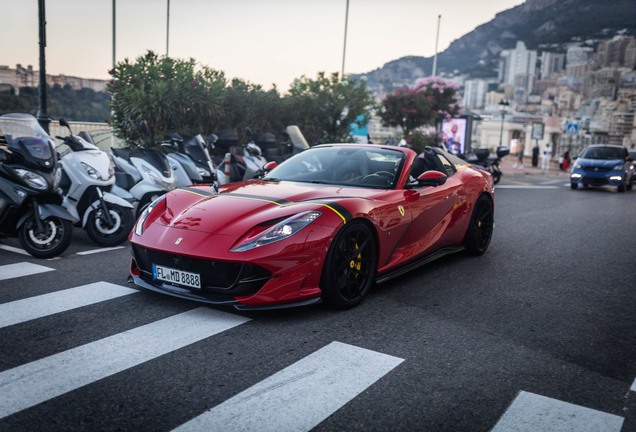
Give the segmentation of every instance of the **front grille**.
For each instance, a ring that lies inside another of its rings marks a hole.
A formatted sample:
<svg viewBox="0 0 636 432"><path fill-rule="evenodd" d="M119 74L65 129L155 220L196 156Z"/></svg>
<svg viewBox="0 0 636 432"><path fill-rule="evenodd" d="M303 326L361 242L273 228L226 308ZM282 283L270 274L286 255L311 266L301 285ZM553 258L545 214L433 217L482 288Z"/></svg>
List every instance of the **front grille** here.
<svg viewBox="0 0 636 432"><path fill-rule="evenodd" d="M272 274L264 268L244 263L234 263L202 259L169 253L143 247L133 244L133 250L139 270L153 275L152 264L194 273L201 274L202 288L230 289L234 287L241 281L270 278Z"/></svg>
<svg viewBox="0 0 636 432"><path fill-rule="evenodd" d="M582 178L582 182L584 183L603 184L608 184L609 182L607 178L605 177L592 177L586 176Z"/></svg>
<svg viewBox="0 0 636 432"><path fill-rule="evenodd" d="M583 170L587 172L608 172L612 170L612 168L610 167L592 167L586 166L588 167L582 167Z"/></svg>

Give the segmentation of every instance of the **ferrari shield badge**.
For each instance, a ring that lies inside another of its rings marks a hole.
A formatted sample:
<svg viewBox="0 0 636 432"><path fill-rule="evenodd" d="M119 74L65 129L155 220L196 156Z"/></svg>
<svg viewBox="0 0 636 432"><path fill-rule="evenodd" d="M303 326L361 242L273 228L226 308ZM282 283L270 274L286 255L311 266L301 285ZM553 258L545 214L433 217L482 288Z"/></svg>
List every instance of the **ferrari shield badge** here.
<svg viewBox="0 0 636 432"><path fill-rule="evenodd" d="M178 238L175 243L177 245L183 240L182 238Z"/></svg>
<svg viewBox="0 0 636 432"><path fill-rule="evenodd" d="M402 217L406 214L405 213L404 209L402 205L400 205L399 204L398 209Z"/></svg>

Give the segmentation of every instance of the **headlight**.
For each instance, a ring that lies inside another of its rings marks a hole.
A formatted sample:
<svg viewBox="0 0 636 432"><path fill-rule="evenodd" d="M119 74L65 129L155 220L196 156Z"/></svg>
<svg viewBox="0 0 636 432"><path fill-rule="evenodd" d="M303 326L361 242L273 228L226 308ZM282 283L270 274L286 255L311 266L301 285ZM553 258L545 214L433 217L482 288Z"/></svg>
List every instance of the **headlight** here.
<svg viewBox="0 0 636 432"><path fill-rule="evenodd" d="M170 178L168 182L164 182L154 171L142 165L142 167L148 176L153 182L157 186L162 189L168 190L169 191L175 189L174 179Z"/></svg>
<svg viewBox="0 0 636 432"><path fill-rule="evenodd" d="M620 164L613 167L612 166L612 170L621 170L622 172L623 168L623 164L622 163Z"/></svg>
<svg viewBox="0 0 636 432"><path fill-rule="evenodd" d="M83 162L81 162L81 164L84 168L89 176L94 179L97 180L102 180L101 175L94 168L87 164Z"/></svg>
<svg viewBox="0 0 636 432"><path fill-rule="evenodd" d="M309 212L303 212L286 219L265 231L255 239L246 244L229 250L233 252L239 252L246 251L251 249L269 244L288 238L301 230L320 216L323 212L315 211L311 211Z"/></svg>
<svg viewBox="0 0 636 432"><path fill-rule="evenodd" d="M165 199L165 195L163 195L158 198L154 200L151 204L146 207L140 216L136 224L135 229L135 235L141 236L143 232L143 226L145 221L156 205L164 199Z"/></svg>
<svg viewBox="0 0 636 432"><path fill-rule="evenodd" d="M31 187L38 190L48 190L48 185L45 178L33 172L23 169L15 169L15 171L20 177L23 180Z"/></svg>
<svg viewBox="0 0 636 432"><path fill-rule="evenodd" d="M209 177L211 175L210 172L200 167L197 167L198 173L203 177Z"/></svg>
<svg viewBox="0 0 636 432"><path fill-rule="evenodd" d="M581 178L582 176L582 175L577 173L573 173L572 175L571 173L571 178L576 179Z"/></svg>
<svg viewBox="0 0 636 432"><path fill-rule="evenodd" d="M574 168L576 169L580 169L583 167L579 164L575 164Z"/></svg>
<svg viewBox="0 0 636 432"><path fill-rule="evenodd" d="M56 188L59 184L61 180L62 176L62 168L59 166L58 166L55 172L54 179L54 183L53 187Z"/></svg>

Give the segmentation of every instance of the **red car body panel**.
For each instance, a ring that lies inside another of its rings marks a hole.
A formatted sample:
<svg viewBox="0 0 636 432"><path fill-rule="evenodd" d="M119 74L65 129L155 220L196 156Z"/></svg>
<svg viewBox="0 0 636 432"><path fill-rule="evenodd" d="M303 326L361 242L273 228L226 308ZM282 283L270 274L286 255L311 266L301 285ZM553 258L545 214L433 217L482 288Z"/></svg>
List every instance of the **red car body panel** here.
<svg viewBox="0 0 636 432"><path fill-rule="evenodd" d="M480 194L486 193L492 197L493 183L489 173L469 166L456 166L457 170L442 186L404 189L415 154L410 149L398 149L406 154L405 164L395 189L376 189L289 182L246 181L221 186L217 193L208 185L193 186L168 192L165 199L155 207L145 221L142 236L131 233L130 241L135 245L176 255L233 263L248 263L261 267L273 275L254 295L233 297L243 306L296 303L321 297L320 284L324 261L332 241L339 229L351 220L362 220L370 226L377 240L378 260L377 276L382 275L445 246L461 245L468 226L475 201ZM268 227L260 226L267 221L278 221L306 211L320 211L322 215L297 233L286 239L242 252L234 252L230 250L253 240Z"/></svg>

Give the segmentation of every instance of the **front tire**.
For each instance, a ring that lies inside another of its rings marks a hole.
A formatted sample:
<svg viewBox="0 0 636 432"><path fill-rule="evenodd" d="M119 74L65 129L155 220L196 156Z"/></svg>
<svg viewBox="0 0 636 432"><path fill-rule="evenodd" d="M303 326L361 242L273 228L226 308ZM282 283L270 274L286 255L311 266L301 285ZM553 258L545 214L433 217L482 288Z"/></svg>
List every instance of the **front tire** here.
<svg viewBox="0 0 636 432"><path fill-rule="evenodd" d="M469 254L475 256L482 255L487 249L491 240L494 227L494 207L492 201L488 195L481 195L477 200L474 207L464 241L464 246Z"/></svg>
<svg viewBox="0 0 636 432"><path fill-rule="evenodd" d="M352 308L361 302L369 291L373 283L377 266L377 252L375 240L371 231L364 223L355 221L346 224L336 235L327 254L320 285L323 293L322 298L329 305L335 308L342 309Z"/></svg>
<svg viewBox="0 0 636 432"><path fill-rule="evenodd" d="M617 187L617 191L620 193L625 192L626 188L625 183L623 183Z"/></svg>
<svg viewBox="0 0 636 432"><path fill-rule="evenodd" d="M34 257L43 259L56 257L64 252L69 246L71 242L73 233L73 226L71 221L52 216L47 218L42 221L43 227L43 231L38 230L34 216L30 216L21 226L18 233L20 243L25 250Z"/></svg>
<svg viewBox="0 0 636 432"><path fill-rule="evenodd" d="M578 188L578 184L576 183L571 183L571 189L576 190Z"/></svg>
<svg viewBox="0 0 636 432"><path fill-rule="evenodd" d="M91 212L88 219L86 227L87 233L91 240L97 244L104 247L111 247L116 246L126 241L134 224L133 213L131 209L124 208L117 205L111 204L108 208L112 223L109 225L103 216L103 210L100 208Z"/></svg>

